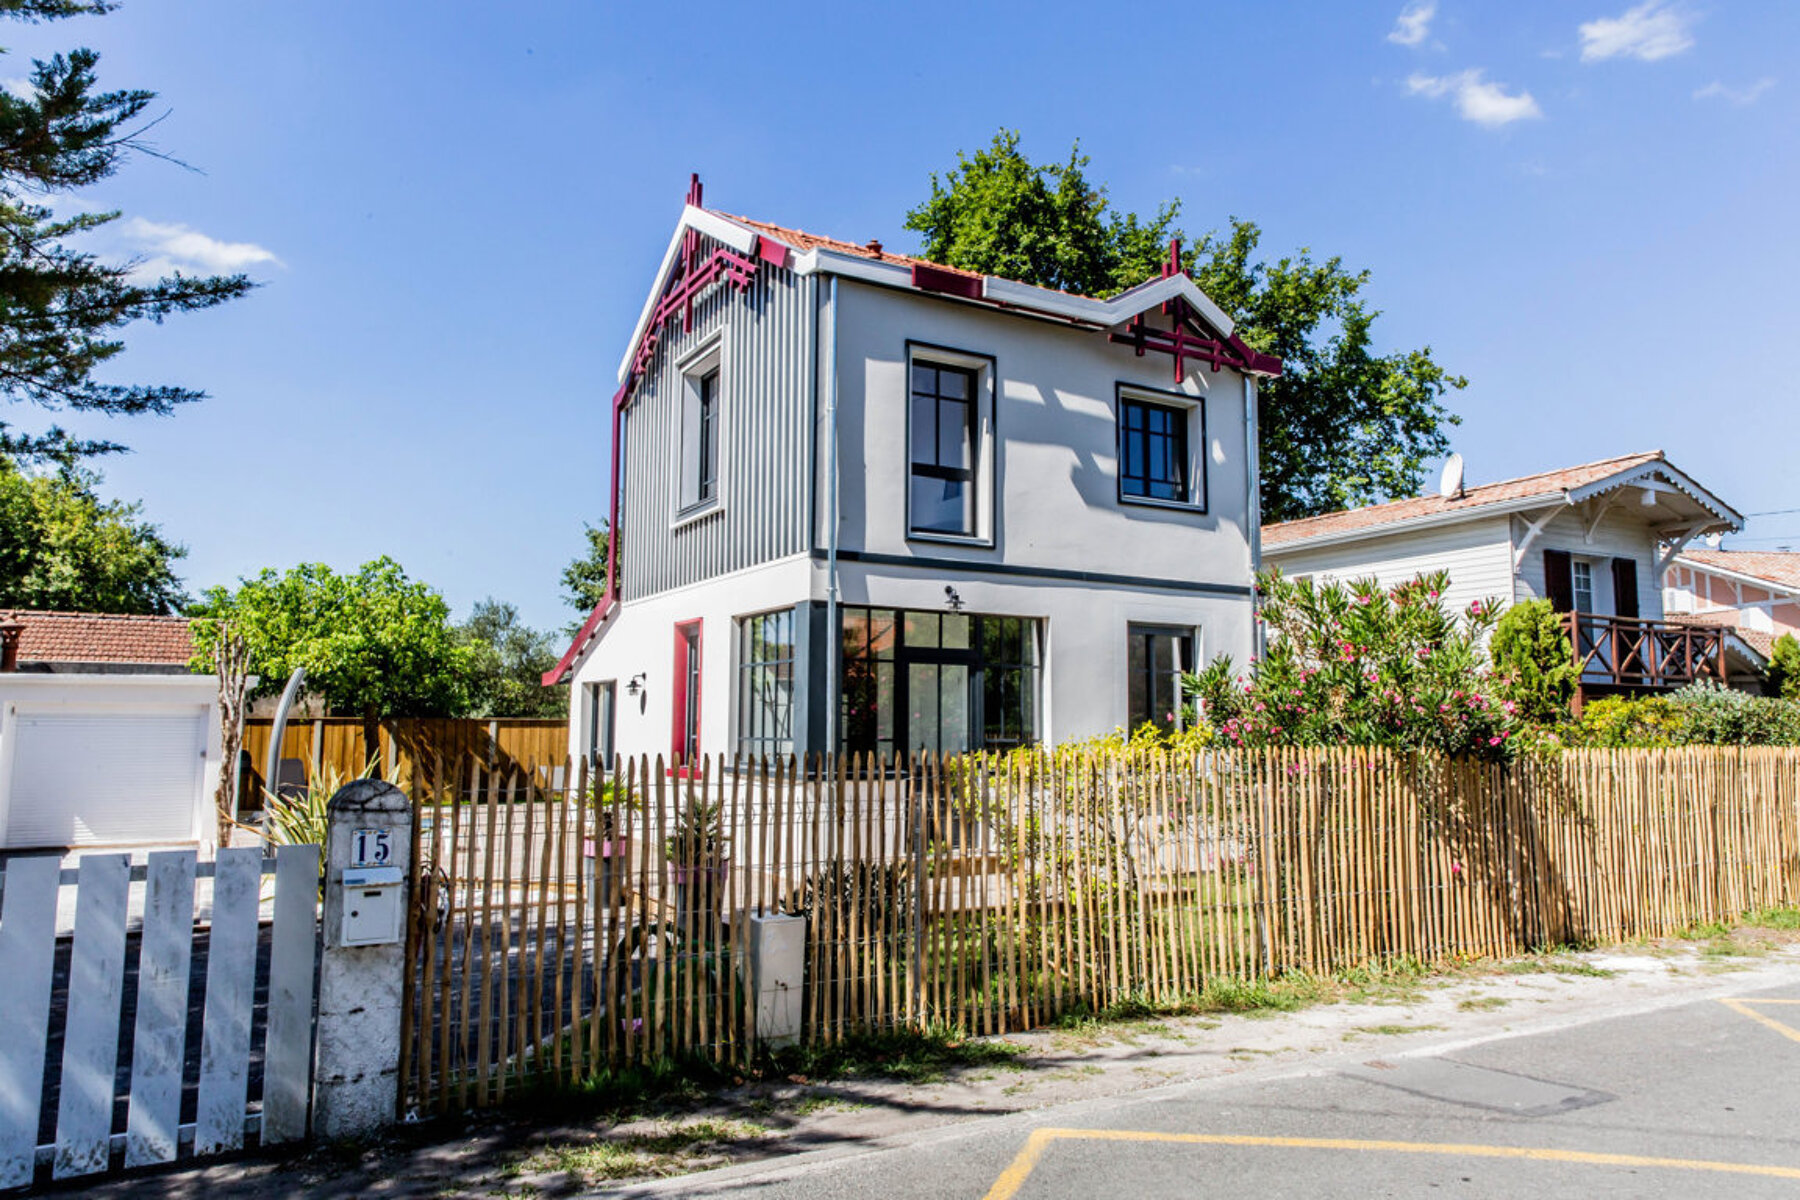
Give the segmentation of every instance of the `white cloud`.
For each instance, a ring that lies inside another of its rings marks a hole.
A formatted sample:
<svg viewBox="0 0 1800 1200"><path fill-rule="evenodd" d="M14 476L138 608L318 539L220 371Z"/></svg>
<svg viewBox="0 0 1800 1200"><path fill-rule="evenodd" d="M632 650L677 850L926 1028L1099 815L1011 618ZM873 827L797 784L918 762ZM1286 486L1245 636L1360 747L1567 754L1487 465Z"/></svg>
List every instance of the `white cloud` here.
<svg viewBox="0 0 1800 1200"><path fill-rule="evenodd" d="M1518 120L1543 117L1542 111L1529 92L1508 93L1504 85L1484 80L1482 70L1473 68L1452 75L1430 76L1416 73L1407 79L1407 88L1411 94L1432 98L1453 97L1461 117L1489 128L1498 128Z"/></svg>
<svg viewBox="0 0 1800 1200"><path fill-rule="evenodd" d="M1422 44L1429 35L1429 26L1436 13L1436 0L1415 0L1400 13L1393 30L1388 33L1386 40L1392 43L1408 47L1416 47Z"/></svg>
<svg viewBox="0 0 1800 1200"><path fill-rule="evenodd" d="M1625 56L1647 61L1655 61L1681 53L1695 43L1690 31L1691 16L1659 0L1647 0L1617 17L1603 18L1580 24L1579 30L1582 46L1581 55L1582 61L1595 61Z"/></svg>
<svg viewBox="0 0 1800 1200"><path fill-rule="evenodd" d="M284 265L272 251L253 243L222 241L179 224L153 222L140 218L132 218L122 223L122 232L137 253L149 256L138 268L139 275L159 276L177 270L187 273L236 273L260 264Z"/></svg>
<svg viewBox="0 0 1800 1200"><path fill-rule="evenodd" d="M1736 106L1743 107L1753 104L1776 84L1776 79L1765 77L1751 84L1734 88L1716 80L1694 91L1693 98L1697 100L1722 99Z"/></svg>
<svg viewBox="0 0 1800 1200"><path fill-rule="evenodd" d="M34 84L30 79L22 77L9 77L0 79L0 89L20 99L29 100L34 99L36 94Z"/></svg>

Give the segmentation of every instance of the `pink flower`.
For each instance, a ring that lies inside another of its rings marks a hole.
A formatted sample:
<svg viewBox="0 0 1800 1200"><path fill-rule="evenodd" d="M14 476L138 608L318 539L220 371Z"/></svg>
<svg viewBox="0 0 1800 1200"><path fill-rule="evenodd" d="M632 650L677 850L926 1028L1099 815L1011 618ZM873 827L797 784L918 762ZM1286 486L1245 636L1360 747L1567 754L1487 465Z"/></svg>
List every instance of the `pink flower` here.
<svg viewBox="0 0 1800 1200"><path fill-rule="evenodd" d="M1451 872L1454 874L1460 874L1463 868L1460 862L1455 862L1453 861L1450 867Z"/></svg>
<svg viewBox="0 0 1800 1200"><path fill-rule="evenodd" d="M1501 744L1504 738L1498 736L1488 738L1488 744L1491 746L1497 746Z"/></svg>

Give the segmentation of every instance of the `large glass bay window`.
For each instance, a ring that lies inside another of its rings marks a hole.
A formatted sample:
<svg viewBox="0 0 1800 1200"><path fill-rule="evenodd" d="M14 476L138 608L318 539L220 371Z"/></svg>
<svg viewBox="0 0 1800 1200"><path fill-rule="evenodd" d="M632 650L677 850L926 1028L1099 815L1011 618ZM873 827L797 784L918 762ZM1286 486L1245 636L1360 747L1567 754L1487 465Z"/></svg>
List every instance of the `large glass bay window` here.
<svg viewBox="0 0 1800 1200"><path fill-rule="evenodd" d="M841 750L881 754L956 753L972 749L1001 749L1036 741L1040 734L1038 714L1041 677L1040 623L1034 619L953 612L907 611L851 606L842 609L841 632L843 669L839 734Z"/></svg>

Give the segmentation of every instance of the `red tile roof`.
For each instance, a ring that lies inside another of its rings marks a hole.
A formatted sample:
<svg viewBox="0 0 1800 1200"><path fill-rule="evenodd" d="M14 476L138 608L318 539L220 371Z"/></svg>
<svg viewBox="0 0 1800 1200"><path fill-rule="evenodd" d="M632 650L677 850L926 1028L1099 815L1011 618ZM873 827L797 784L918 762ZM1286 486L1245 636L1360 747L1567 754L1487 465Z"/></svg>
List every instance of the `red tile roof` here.
<svg viewBox="0 0 1800 1200"><path fill-rule="evenodd" d="M983 278L981 273L889 251L875 243L860 245L727 213L721 211L718 215L785 243L803 252L815 248L862 258L908 266L918 265L970 278Z"/></svg>
<svg viewBox="0 0 1800 1200"><path fill-rule="evenodd" d="M1264 526L1261 533L1264 546L1273 546L1328 534L1346 533L1424 517L1474 510L1490 505L1539 497L1560 497L1564 491L1589 484L1653 461L1665 459L1661 450L1634 454L1467 488L1461 496L1447 499L1435 494Z"/></svg>
<svg viewBox="0 0 1800 1200"><path fill-rule="evenodd" d="M1698 613L1668 614L1669 623L1728 629L1766 658L1771 655L1775 638L1772 634L1743 627L1737 623L1741 614L1736 609L1716 609Z"/></svg>
<svg viewBox="0 0 1800 1200"><path fill-rule="evenodd" d="M1679 556L1683 560L1769 581L1786 588L1800 588L1800 552L1774 552L1697 549L1687 549Z"/></svg>
<svg viewBox="0 0 1800 1200"><path fill-rule="evenodd" d="M18 658L25 662L80 663L123 663L153 665L186 665L195 652L187 618L173 616L141 616L18 610L0 610L0 621L24 623Z"/></svg>

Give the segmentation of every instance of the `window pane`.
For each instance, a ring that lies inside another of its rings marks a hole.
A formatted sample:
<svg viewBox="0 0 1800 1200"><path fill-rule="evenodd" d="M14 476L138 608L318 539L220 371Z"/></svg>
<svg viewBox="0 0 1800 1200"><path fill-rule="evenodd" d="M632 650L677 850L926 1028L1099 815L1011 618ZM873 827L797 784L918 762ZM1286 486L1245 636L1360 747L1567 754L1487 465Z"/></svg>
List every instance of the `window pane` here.
<svg viewBox="0 0 1800 1200"><path fill-rule="evenodd" d="M909 752L921 750L931 754L941 753L938 683L938 666L934 664L913 664L909 667L908 680L910 708L909 717Z"/></svg>
<svg viewBox="0 0 1800 1200"><path fill-rule="evenodd" d="M1130 728L1135 728L1149 718L1152 701L1148 686L1148 662L1150 635L1132 632L1128 638L1128 724Z"/></svg>
<svg viewBox="0 0 1800 1200"><path fill-rule="evenodd" d="M911 402L911 461L917 463L933 463L937 445L936 422L937 401L931 398L914 397Z"/></svg>
<svg viewBox="0 0 1800 1200"><path fill-rule="evenodd" d="M967 751L971 745L969 713L969 668L962 664L945 664L938 668L939 676L940 745L941 753L958 754Z"/></svg>
<svg viewBox="0 0 1800 1200"><path fill-rule="evenodd" d="M970 398L970 375L963 370L949 369L938 369L938 396L949 399L966 400Z"/></svg>
<svg viewBox="0 0 1800 1200"><path fill-rule="evenodd" d="M959 402L941 401L938 406L937 465L965 470L971 467L971 456L969 418L969 405Z"/></svg>
<svg viewBox="0 0 1800 1200"><path fill-rule="evenodd" d="M931 612L910 612L905 613L905 643L910 648L937 648L940 644L942 618L939 614Z"/></svg>
<svg viewBox="0 0 1800 1200"><path fill-rule="evenodd" d="M962 534L972 531L968 486L960 481L938 479L914 475L911 482L912 528L923 531Z"/></svg>
<svg viewBox="0 0 1800 1200"><path fill-rule="evenodd" d="M968 615L959 613L946 613L941 617L942 646L946 648L967 649L970 645L970 623L971 619Z"/></svg>
<svg viewBox="0 0 1800 1200"><path fill-rule="evenodd" d="M937 395L938 381L938 374L936 369L930 365L914 363L912 370L912 377L911 388L914 392L932 396Z"/></svg>

